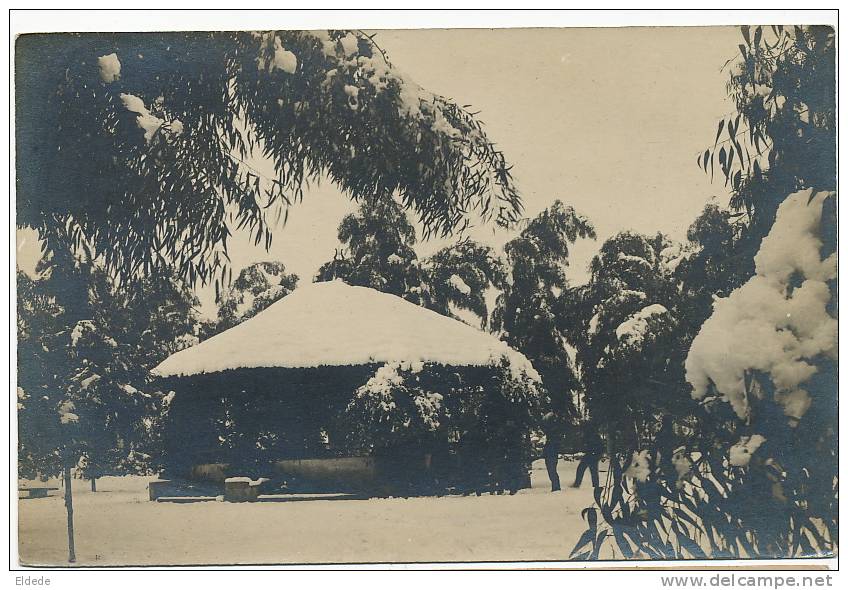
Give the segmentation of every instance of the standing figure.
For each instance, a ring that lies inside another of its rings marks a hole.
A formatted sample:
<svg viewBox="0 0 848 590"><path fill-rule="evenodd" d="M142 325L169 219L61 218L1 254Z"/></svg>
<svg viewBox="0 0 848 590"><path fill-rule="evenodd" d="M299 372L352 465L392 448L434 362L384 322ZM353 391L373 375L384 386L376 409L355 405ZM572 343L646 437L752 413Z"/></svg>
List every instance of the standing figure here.
<svg viewBox="0 0 848 590"><path fill-rule="evenodd" d="M676 446L676 439L673 428L674 424L671 416L667 415L662 419L660 428L654 440L654 446L657 451L659 466L662 472L670 477L676 477L676 471L672 459Z"/></svg>
<svg viewBox="0 0 848 590"><path fill-rule="evenodd" d="M546 439L543 450L543 454L548 475L551 482L551 492L561 491L561 482L557 470L562 434L562 430L560 421L554 414L549 412L544 418L544 428Z"/></svg>
<svg viewBox="0 0 848 590"><path fill-rule="evenodd" d="M603 442L594 424L590 422L586 424L584 431L584 455L578 464L576 476L572 487L579 488L586 470L589 469L592 481L594 487L599 487L599 481L598 466L603 454Z"/></svg>

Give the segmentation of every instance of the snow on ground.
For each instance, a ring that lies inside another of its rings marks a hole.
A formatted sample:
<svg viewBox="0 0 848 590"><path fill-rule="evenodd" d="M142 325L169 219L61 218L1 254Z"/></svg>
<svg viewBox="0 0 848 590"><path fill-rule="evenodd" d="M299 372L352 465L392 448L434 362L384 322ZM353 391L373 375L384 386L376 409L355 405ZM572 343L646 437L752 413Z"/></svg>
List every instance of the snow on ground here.
<svg viewBox="0 0 848 590"><path fill-rule="evenodd" d="M187 504L148 502L145 477L100 478L97 493L90 492L88 481L74 480L74 498L77 565L102 566L115 565L264 564L340 562L485 561L565 560L586 526L579 513L593 502L590 482L584 481L581 490L567 487L573 480L577 462L561 461L559 471L564 490L552 494L543 461L536 461L532 473L532 488L514 495L450 496L438 498L396 498L357 500L324 500L248 503L203 502ZM22 564L66 565L67 551L66 516L61 489L47 498L19 500L19 551Z"/></svg>
<svg viewBox="0 0 848 590"><path fill-rule="evenodd" d="M250 319L193 347L177 352L152 371L160 376L189 375L242 368L265 367L303 368L308 367L356 365L402 361L411 362L426 362L458 366L484 366L498 363L505 355L514 371L525 371L531 379L539 380L538 374L524 356L493 336L462 323L394 296L363 287L349 286L340 281L306 284Z"/></svg>

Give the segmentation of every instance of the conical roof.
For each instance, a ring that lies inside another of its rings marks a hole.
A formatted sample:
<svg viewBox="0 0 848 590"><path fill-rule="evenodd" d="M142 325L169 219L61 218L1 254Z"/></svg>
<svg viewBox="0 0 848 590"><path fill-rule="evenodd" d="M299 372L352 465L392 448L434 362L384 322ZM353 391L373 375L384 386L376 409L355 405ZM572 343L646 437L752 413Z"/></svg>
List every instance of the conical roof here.
<svg viewBox="0 0 848 590"><path fill-rule="evenodd" d="M507 357L514 372L524 371L531 379L538 380L538 375L527 358L490 334L397 297L368 288L348 285L340 281L306 284L248 320L197 345L173 354L152 371L160 377L184 376L248 368L301 368L356 365L391 362L420 362L454 366L484 366Z"/></svg>

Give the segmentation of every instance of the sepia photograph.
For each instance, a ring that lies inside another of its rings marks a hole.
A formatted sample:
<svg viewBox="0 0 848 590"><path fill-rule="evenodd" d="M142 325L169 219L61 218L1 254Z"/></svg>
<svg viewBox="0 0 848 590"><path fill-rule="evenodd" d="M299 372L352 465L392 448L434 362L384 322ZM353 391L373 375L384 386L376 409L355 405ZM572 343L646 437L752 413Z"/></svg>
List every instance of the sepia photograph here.
<svg viewBox="0 0 848 590"><path fill-rule="evenodd" d="M48 29L34 25L12 36L13 199L12 406L12 568L61 568L478 564L648 567L658 562L835 563L838 552L837 30L831 17L811 21L745 20L711 26L633 26L292 28L286 11L271 12L254 31L235 23L207 31L175 18L160 30L136 29L129 10L112 27Z"/></svg>

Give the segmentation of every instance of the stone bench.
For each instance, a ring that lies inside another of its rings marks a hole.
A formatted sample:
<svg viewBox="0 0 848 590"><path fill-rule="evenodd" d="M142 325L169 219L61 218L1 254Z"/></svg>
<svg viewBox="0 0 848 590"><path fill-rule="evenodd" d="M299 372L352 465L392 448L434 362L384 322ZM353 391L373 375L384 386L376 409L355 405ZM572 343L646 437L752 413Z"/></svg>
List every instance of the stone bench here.
<svg viewBox="0 0 848 590"><path fill-rule="evenodd" d="M170 480L157 480L148 482L148 493L150 501L155 501L161 497L171 495L172 483Z"/></svg>
<svg viewBox="0 0 848 590"><path fill-rule="evenodd" d="M257 500L260 492L261 485L267 481L264 477L254 481L247 477L231 477L224 480L224 500L230 502L253 502Z"/></svg>

